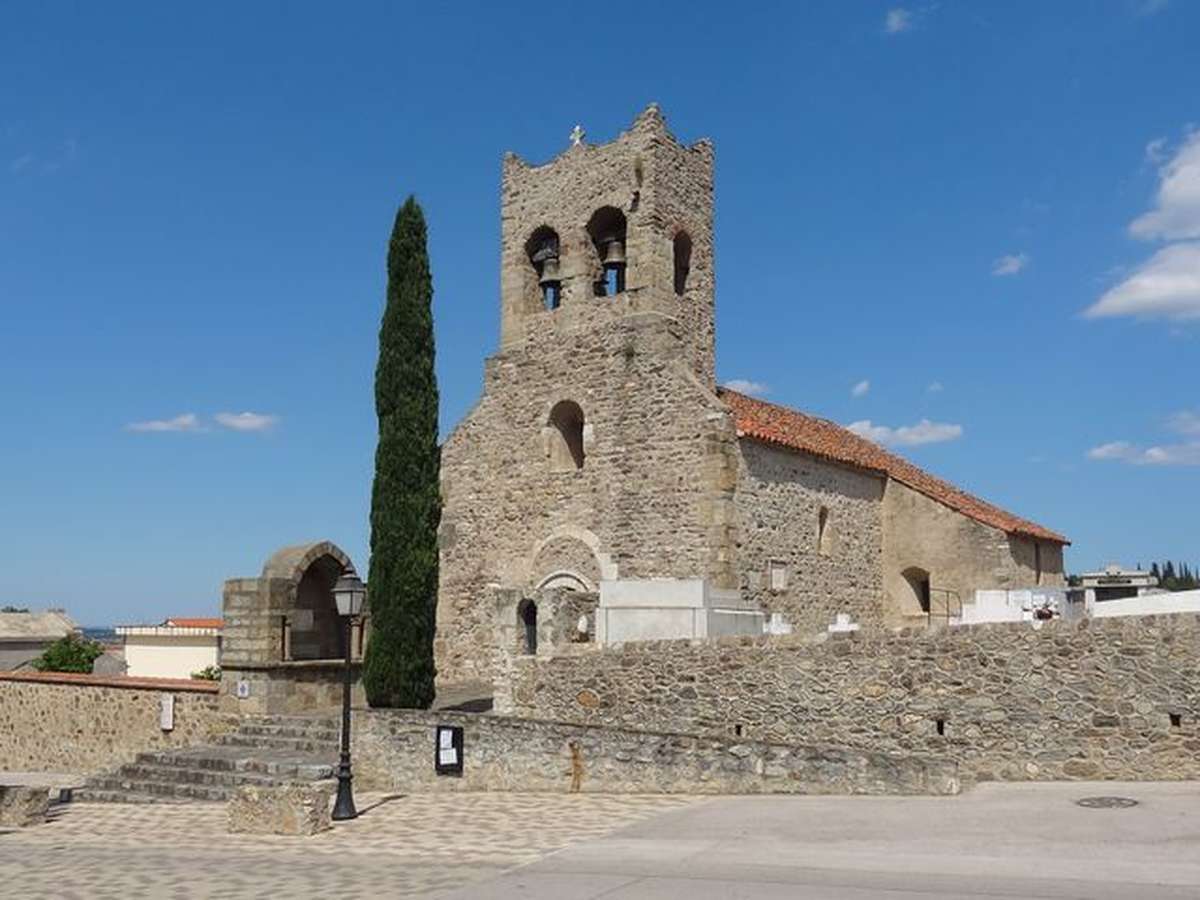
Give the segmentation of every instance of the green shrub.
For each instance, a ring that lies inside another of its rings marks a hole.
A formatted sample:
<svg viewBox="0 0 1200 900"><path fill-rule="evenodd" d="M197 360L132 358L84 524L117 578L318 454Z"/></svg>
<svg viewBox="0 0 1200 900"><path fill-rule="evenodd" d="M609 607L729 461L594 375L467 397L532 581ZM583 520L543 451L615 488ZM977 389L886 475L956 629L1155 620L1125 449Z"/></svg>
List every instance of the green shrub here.
<svg viewBox="0 0 1200 900"><path fill-rule="evenodd" d="M91 673L94 661L104 653L104 645L76 634L70 634L47 646L40 657L32 661L32 666L39 671L58 672Z"/></svg>
<svg viewBox="0 0 1200 900"><path fill-rule="evenodd" d="M215 665L210 665L190 675L192 679L212 681L219 681L221 677L221 671L219 666Z"/></svg>

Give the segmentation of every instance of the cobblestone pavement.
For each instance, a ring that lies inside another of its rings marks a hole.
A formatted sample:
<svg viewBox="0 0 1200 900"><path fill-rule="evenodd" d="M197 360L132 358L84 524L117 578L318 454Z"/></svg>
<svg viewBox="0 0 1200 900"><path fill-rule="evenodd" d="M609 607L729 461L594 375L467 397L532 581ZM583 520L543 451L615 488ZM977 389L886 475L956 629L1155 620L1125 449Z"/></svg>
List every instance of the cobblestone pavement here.
<svg viewBox="0 0 1200 900"><path fill-rule="evenodd" d="M361 817L314 837L231 835L226 831L224 804L154 805L72 804L58 809L47 824L19 830L0 830L0 881L26 898L229 898L273 896L324 897L432 896L525 863L576 842L598 838L624 826L698 800L679 796L497 794L462 793L412 796L365 794L357 797Z"/></svg>

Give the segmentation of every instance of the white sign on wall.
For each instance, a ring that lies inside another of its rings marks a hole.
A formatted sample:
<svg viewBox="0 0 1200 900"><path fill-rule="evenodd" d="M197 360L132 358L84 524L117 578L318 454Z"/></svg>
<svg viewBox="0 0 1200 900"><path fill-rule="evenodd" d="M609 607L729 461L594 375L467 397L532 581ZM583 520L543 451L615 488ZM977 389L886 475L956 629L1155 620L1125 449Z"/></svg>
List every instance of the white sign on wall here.
<svg viewBox="0 0 1200 900"><path fill-rule="evenodd" d="M160 694L160 728L164 731L171 731L174 727L174 712L175 698L173 694Z"/></svg>
<svg viewBox="0 0 1200 900"><path fill-rule="evenodd" d="M250 681L242 679L236 682L236 695L238 699L248 699L250 696Z"/></svg>

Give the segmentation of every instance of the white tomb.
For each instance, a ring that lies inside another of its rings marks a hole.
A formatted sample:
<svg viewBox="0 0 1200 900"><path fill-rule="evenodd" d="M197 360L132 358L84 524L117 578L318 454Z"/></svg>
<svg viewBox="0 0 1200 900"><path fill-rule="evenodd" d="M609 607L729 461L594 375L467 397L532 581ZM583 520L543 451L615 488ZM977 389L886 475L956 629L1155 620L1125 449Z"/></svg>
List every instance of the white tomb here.
<svg viewBox="0 0 1200 900"><path fill-rule="evenodd" d="M601 645L633 641L677 639L699 639L736 635L760 635L764 633L765 615L755 604L742 598L739 591L714 588L701 579L601 580L596 615L596 640Z"/></svg>

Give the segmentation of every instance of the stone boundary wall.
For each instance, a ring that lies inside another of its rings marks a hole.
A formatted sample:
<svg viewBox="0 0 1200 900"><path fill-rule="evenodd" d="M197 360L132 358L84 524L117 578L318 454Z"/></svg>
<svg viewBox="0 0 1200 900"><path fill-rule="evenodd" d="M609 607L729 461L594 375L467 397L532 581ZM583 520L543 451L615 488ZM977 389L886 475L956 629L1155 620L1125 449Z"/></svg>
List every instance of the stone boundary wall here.
<svg viewBox="0 0 1200 900"><path fill-rule="evenodd" d="M358 709L352 724L352 751L356 787L366 790L437 791L500 791L644 793L955 794L960 790L957 767L951 763L858 750L775 744L759 741L640 731L459 713ZM435 729L438 724L464 727L464 774L460 777L434 774Z"/></svg>
<svg viewBox="0 0 1200 900"><path fill-rule="evenodd" d="M1022 623L880 633L859 632L821 637L729 638L711 642L657 642L515 660L511 691L498 692L498 711L532 718L724 736L741 733L747 740L818 744L955 760L967 780L1146 779L1200 779L1200 615L1183 615L1048 623L1039 630Z"/></svg>
<svg viewBox="0 0 1200 900"><path fill-rule="evenodd" d="M0 769L19 771L54 771L88 775L111 769L133 760L138 752L202 744L233 728L238 718L218 711L218 685L214 682L21 671L0 673ZM160 727L160 698L164 693L174 695L174 730L165 733Z"/></svg>

